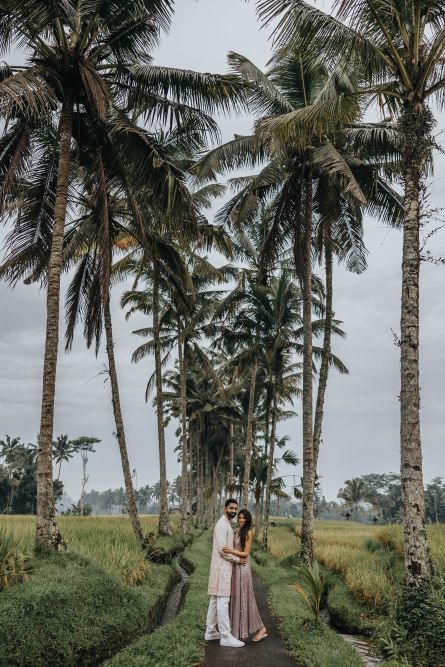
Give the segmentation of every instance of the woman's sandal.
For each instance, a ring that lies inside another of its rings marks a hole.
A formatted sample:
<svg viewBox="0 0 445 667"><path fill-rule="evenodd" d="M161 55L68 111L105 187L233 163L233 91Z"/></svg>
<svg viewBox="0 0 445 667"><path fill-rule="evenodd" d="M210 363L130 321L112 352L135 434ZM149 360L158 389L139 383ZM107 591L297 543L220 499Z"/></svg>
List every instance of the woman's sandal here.
<svg viewBox="0 0 445 667"><path fill-rule="evenodd" d="M267 630L265 629L264 633L257 639L252 639L253 642L258 642L268 637Z"/></svg>

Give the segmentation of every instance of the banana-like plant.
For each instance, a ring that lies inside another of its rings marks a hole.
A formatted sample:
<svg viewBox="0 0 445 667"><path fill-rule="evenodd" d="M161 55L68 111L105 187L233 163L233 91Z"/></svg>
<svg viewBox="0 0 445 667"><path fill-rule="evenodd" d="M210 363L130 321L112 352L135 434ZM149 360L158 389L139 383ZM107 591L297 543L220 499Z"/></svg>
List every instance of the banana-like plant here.
<svg viewBox="0 0 445 667"><path fill-rule="evenodd" d="M321 608L321 603L326 583L326 579L320 569L318 562L314 560L312 566L308 566L303 563L297 567L297 571L305 586L298 582L293 585L299 597L305 602L317 622L319 620Z"/></svg>

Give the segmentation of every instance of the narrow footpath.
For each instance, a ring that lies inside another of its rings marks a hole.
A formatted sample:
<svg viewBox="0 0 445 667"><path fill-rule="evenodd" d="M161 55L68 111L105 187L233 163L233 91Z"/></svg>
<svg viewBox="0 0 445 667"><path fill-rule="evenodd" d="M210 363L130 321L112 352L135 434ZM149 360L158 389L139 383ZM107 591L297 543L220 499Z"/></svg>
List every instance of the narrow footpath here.
<svg viewBox="0 0 445 667"><path fill-rule="evenodd" d="M249 640L244 647L238 649L232 648L220 647L219 641L207 642L205 653L204 667L228 667L232 666L245 667L298 667L297 663L290 657L279 634L276 620L272 617L268 606L266 589L259 579L254 574L254 588L256 600L261 617L268 631L268 638L256 643Z"/></svg>

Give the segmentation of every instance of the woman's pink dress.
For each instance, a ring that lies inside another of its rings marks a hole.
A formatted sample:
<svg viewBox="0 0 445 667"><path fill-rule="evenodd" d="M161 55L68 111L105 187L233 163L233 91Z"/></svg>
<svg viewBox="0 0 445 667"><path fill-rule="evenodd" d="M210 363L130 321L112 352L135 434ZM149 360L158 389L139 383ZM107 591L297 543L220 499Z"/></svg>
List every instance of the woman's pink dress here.
<svg viewBox="0 0 445 667"><path fill-rule="evenodd" d="M249 634L254 633L264 627L264 625L259 614L256 603L253 587L251 565L249 556L245 565L234 564L232 576L230 606L230 618L232 634L237 638L242 639L247 638ZM237 551L242 551L239 535L237 531L234 536L234 549Z"/></svg>

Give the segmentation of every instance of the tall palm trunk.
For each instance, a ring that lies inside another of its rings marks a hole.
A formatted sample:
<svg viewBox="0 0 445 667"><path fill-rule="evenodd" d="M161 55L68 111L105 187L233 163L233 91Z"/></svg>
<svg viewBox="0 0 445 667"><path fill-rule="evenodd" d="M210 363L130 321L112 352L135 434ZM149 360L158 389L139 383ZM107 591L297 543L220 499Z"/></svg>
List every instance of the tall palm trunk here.
<svg viewBox="0 0 445 667"><path fill-rule="evenodd" d="M230 438L229 471L229 482L228 486L230 494L232 494L234 489L234 427L232 421L230 424Z"/></svg>
<svg viewBox="0 0 445 667"><path fill-rule="evenodd" d="M168 489L166 465L166 457L163 396L162 377L159 315L160 311L160 305L159 301L160 297L159 268L154 264L153 285L153 325L155 364L156 394L156 403L159 457L160 495L159 532L162 535L172 535L168 506Z"/></svg>
<svg viewBox="0 0 445 667"><path fill-rule="evenodd" d="M182 485L181 522L181 531L186 534L189 530L189 505L188 472L187 433L187 396L186 373L185 350L185 344L179 327L178 346L178 355L180 378L180 401L181 423L182 459L182 467L181 471Z"/></svg>
<svg viewBox="0 0 445 667"><path fill-rule="evenodd" d="M143 546L143 534L137 509L129 462L121 407L117 373L114 354L114 345L109 300L108 298L104 304L104 325L106 337L106 346L109 365L109 369L112 397L112 403L116 429L116 433L120 454L128 507L128 511L134 534L139 545Z"/></svg>
<svg viewBox="0 0 445 667"><path fill-rule="evenodd" d="M431 122L430 113L424 106L421 111L409 105L405 110L400 122L403 138L404 188L405 192L402 273L401 319L400 349L401 379L400 405L401 404L400 444L401 458L401 483L403 507L404 537L406 580L409 585L417 585L430 575L430 562L425 525L425 511L420 424L419 347L419 272L420 268L419 225L419 204L425 160L431 135Z"/></svg>
<svg viewBox="0 0 445 667"><path fill-rule="evenodd" d="M260 481L256 482L254 494L255 502L255 517L254 536L256 540L258 537L261 526L261 498L262 486Z"/></svg>
<svg viewBox="0 0 445 667"><path fill-rule="evenodd" d="M312 227L312 175L310 167L306 165L305 184L303 254L302 279L303 299L303 435L303 483L301 547L300 555L304 563L310 565L313 561L313 533L314 511L314 458L312 422L313 416L312 393L312 324L311 320L312 312L312 287L311 247Z"/></svg>
<svg viewBox="0 0 445 667"><path fill-rule="evenodd" d="M59 549L63 542L55 520L55 508L53 491L52 444L54 417L54 409L59 336L60 296L60 281L63 259L63 244L68 194L71 150L73 104L70 97L66 96L62 107L59 124L59 134L60 146L51 247L48 269L46 331L42 391L41 415L38 442L37 477L37 516L36 539L38 544L45 549Z"/></svg>
<svg viewBox="0 0 445 667"><path fill-rule="evenodd" d="M248 502L248 496L253 448L253 426L254 416L255 394L257 367L256 361L251 370L251 374L249 394L249 399L247 420L246 433L245 458L244 465L244 473L241 500L241 508L247 508Z"/></svg>
<svg viewBox="0 0 445 667"><path fill-rule="evenodd" d="M275 386L273 401L271 425L271 430L269 448L267 467L266 492L266 496L264 512L264 532L263 543L266 551L268 547L269 519L271 498L271 489L272 475L274 460L274 452L276 436L277 412L277 400L278 392Z"/></svg>
<svg viewBox="0 0 445 667"><path fill-rule="evenodd" d="M325 323L322 358L319 375L317 398L314 421L313 445L314 453L314 474L316 474L322 428L324 405L329 368L329 364L331 353L331 343L333 312L333 260L332 245L330 221L326 223L324 239L325 261L326 301Z"/></svg>

